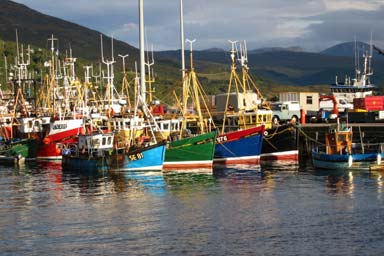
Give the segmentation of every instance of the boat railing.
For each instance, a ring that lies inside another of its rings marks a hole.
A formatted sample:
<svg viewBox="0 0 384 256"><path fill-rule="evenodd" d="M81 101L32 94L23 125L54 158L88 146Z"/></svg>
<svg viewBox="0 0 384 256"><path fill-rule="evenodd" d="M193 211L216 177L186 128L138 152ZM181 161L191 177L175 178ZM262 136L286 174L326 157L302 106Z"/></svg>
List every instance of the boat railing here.
<svg viewBox="0 0 384 256"><path fill-rule="evenodd" d="M341 154L355 154L374 153L384 153L384 143L363 143L365 144L359 143L352 143L351 152L349 152L346 150L338 152ZM314 148L313 151L317 153L324 152L326 152L326 146L324 145L319 145Z"/></svg>

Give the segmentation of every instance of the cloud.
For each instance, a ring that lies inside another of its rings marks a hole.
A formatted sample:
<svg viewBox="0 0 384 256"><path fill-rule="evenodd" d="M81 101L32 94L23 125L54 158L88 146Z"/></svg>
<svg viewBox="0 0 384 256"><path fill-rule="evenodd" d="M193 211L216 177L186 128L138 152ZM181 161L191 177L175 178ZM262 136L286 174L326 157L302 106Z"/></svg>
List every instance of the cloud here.
<svg viewBox="0 0 384 256"><path fill-rule="evenodd" d="M349 41L353 41L356 36L357 40L369 43L372 32L373 41L380 45L384 40L384 36L382 32L384 25L384 20L380 17L384 17L384 6L382 6L374 10L353 10L353 9L328 12L321 15L310 17L310 19L320 21L317 23L313 23L309 26L308 31L302 38L302 43L306 45L309 48L313 47L315 49L328 47L338 43Z"/></svg>
<svg viewBox="0 0 384 256"><path fill-rule="evenodd" d="M201 49L213 47L229 48L228 40L247 40L249 49L270 46L300 46L310 50L316 50L323 49L337 42L352 41L355 35L364 38L369 38L370 29L374 31L374 39L383 40L381 31L383 27L383 8L384 4L382 0L280 0L242 0L238 1L228 0L195 0L193 1L184 1L184 19L185 37L190 39L197 38L194 49ZM138 47L138 1L115 0L111 1L101 0L71 0L63 1L41 0L16 0L41 12L80 24L87 27L97 30ZM144 0L146 33L148 41L154 44L155 50L180 49L179 0Z"/></svg>
<svg viewBox="0 0 384 256"><path fill-rule="evenodd" d="M381 6L382 6L383 2L380 0L367 1L361 0L325 0L327 8L329 11L348 10L361 10L370 11L375 10Z"/></svg>

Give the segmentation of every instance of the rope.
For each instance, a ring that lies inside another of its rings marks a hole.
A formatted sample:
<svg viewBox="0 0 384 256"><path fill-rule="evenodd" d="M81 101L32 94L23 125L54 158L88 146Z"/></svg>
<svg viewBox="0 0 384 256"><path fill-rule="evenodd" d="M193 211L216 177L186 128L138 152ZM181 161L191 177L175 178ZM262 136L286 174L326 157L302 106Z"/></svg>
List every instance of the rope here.
<svg viewBox="0 0 384 256"><path fill-rule="evenodd" d="M294 127L298 129L301 134L307 139L310 141L314 142L319 145L324 146L325 146L325 144L320 142L319 141L312 138L308 135L302 130L300 125L293 124Z"/></svg>
<svg viewBox="0 0 384 256"><path fill-rule="evenodd" d="M233 152L227 147L222 143L220 141L219 144L223 146L232 156L235 156L234 152Z"/></svg>

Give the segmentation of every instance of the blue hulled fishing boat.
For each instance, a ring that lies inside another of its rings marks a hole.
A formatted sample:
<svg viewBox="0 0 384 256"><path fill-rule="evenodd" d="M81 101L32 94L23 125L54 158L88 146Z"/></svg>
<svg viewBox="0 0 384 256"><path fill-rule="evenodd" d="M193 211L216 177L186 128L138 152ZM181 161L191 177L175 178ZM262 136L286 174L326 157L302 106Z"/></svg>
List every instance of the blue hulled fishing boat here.
<svg viewBox="0 0 384 256"><path fill-rule="evenodd" d="M114 144L114 137L113 133L92 133L94 134L80 135L78 137L78 141L79 142L67 145L63 145L62 154L62 167L63 171L85 171L90 172L95 171L104 171L109 169L109 157L112 153Z"/></svg>
<svg viewBox="0 0 384 256"><path fill-rule="evenodd" d="M384 164L382 160L384 157L384 143L374 144L365 144L361 141L360 143L353 143L352 139L353 135L351 127L343 127L338 123L336 128L332 127L329 132L325 134L325 146L321 146L317 147L312 150L312 158L313 166L317 168L334 170L341 169L369 169L384 168Z"/></svg>

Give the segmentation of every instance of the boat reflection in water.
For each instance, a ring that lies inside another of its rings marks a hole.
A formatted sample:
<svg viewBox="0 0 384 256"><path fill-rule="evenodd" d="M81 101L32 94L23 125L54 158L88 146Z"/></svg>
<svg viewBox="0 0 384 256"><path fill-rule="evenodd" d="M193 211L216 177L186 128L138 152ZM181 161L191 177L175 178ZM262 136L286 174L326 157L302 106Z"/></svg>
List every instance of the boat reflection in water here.
<svg viewBox="0 0 384 256"><path fill-rule="evenodd" d="M328 193L337 194L341 193L346 194L352 195L354 191L354 182L353 184L354 177L352 172L350 171L344 171L346 172L335 174L331 174L327 175L326 180L326 185L327 191Z"/></svg>
<svg viewBox="0 0 384 256"><path fill-rule="evenodd" d="M126 185L137 192L139 191L144 193L148 193L160 196L165 194L167 189L167 185L164 179L163 175L161 171L122 171L120 175L124 175L124 180L125 178Z"/></svg>

